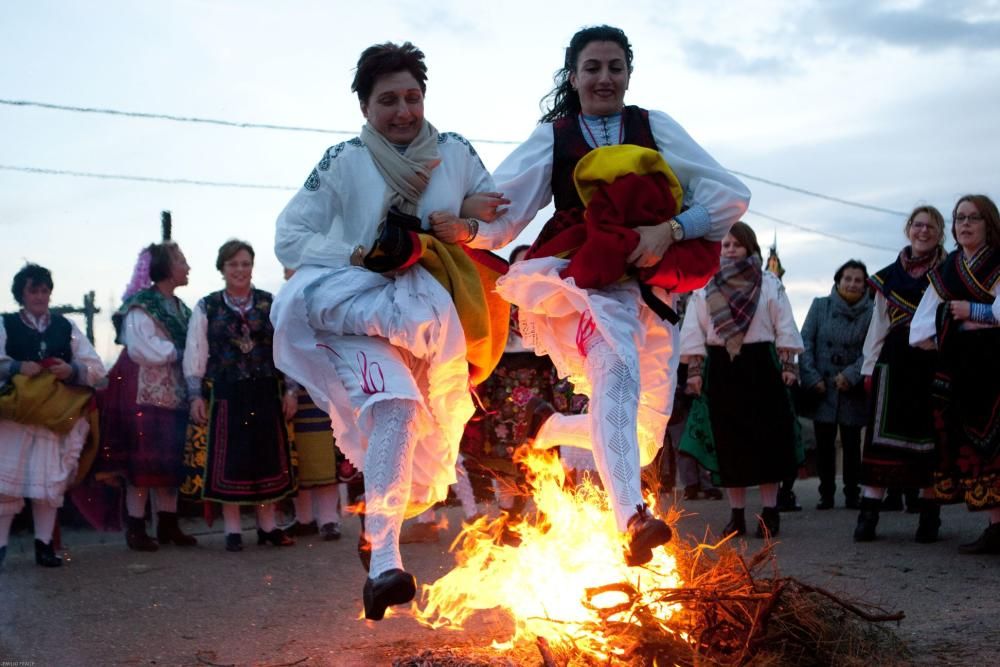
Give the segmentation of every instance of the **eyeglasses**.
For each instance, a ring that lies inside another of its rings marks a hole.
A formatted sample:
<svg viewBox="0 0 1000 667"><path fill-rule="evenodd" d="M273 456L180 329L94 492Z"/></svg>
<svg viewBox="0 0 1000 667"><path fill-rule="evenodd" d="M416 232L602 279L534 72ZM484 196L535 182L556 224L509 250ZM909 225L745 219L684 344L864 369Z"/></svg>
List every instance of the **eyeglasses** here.
<svg viewBox="0 0 1000 667"><path fill-rule="evenodd" d="M983 216L977 212L972 214L959 214L955 216L954 220L956 224L961 224L967 222L970 224L974 224L983 220Z"/></svg>

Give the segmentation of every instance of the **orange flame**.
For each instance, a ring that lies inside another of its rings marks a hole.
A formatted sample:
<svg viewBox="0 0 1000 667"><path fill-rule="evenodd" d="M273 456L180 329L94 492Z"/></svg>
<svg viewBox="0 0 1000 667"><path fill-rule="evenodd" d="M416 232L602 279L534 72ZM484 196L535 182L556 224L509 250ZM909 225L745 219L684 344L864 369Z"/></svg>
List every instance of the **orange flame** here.
<svg viewBox="0 0 1000 667"><path fill-rule="evenodd" d="M605 620L614 623L642 623L629 611L637 605L646 605L653 615L643 614L644 622L652 620L663 626L681 607L657 602L642 592L681 586L674 556L663 548L654 550L654 559L644 567L630 568L623 561L624 536L618 531L604 491L586 481L575 489L566 489L564 470L555 455L545 452L528 452L524 459L538 514L531 519L506 527L506 516L490 521L484 518L464 527L451 547L456 555L457 567L431 585L424 585L413 613L419 622L434 628L460 629L476 611L498 608L508 611L515 623L514 635L502 643L494 642L493 648L510 649L516 641L544 637L552 644L569 645L603 661L616 652L596 628ZM610 591L588 598L588 589L626 582L640 593L631 603L624 592ZM517 547L502 543L502 536L513 529L522 540Z"/></svg>

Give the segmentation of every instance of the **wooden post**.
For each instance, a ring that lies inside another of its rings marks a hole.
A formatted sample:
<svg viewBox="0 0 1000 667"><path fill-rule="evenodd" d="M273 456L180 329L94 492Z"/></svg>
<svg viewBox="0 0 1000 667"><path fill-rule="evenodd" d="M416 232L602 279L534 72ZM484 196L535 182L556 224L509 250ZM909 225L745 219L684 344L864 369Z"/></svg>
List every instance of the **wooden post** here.
<svg viewBox="0 0 1000 667"><path fill-rule="evenodd" d="M84 305L80 307L69 305L62 305L51 307L50 311L57 314L83 314L86 322L85 335L93 346L95 344L94 333L94 316L102 311L95 306L95 291L90 291L84 295L83 299Z"/></svg>

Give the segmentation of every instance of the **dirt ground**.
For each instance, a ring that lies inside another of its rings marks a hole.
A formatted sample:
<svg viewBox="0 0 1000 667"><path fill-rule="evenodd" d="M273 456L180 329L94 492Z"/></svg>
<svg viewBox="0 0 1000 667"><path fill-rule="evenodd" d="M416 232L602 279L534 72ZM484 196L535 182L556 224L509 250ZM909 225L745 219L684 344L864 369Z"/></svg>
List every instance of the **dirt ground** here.
<svg viewBox="0 0 1000 667"><path fill-rule="evenodd" d="M164 548L153 554L129 552L121 535L78 530L64 532L66 565L54 571L34 565L31 535L14 536L0 579L0 665L358 665L388 665L394 658L434 647L483 647L507 637L510 625L500 613L481 613L465 632L433 631L418 625L405 611L378 624L361 620L361 591L365 575L354 552L359 522L351 518L339 543L300 538L294 548L256 547L252 531L244 532L245 552L225 553L218 523L213 533L199 522L187 526L199 533L200 545L192 549ZM958 507L944 508L941 541L927 546L912 541L917 516L883 512L878 542L855 545L851 536L857 513L848 510L816 511L816 479L800 481L796 488L805 511L784 515L776 552L780 571L846 596L864 599L907 614L894 630L909 644L914 664L1000 665L1000 556L961 556L956 545L975 538L985 526L985 518ZM404 562L422 583L435 580L453 563L445 538L438 544L404 545ZM725 501L698 500L682 504L689 514L678 525L679 531L703 536L707 524L718 530L729 516ZM751 491L747 510L758 508L758 497ZM761 541L749 537L746 548L756 551ZM447 511L454 527L461 516L453 509Z"/></svg>

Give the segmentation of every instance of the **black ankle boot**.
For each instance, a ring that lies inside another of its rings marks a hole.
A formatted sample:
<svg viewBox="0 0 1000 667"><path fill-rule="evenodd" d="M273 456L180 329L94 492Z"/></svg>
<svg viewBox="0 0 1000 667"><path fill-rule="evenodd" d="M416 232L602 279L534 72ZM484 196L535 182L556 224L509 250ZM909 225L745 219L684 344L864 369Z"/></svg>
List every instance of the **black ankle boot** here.
<svg viewBox="0 0 1000 667"><path fill-rule="evenodd" d="M628 536L628 544L625 559L626 564L631 567L642 565L652 560L652 549L667 543L672 537L672 531L666 523L652 515L644 503L636 506L637 512L629 519L627 532Z"/></svg>
<svg viewBox="0 0 1000 667"><path fill-rule="evenodd" d="M876 527L879 521L880 510L883 505L883 501L875 498L863 497L860 502L861 505L853 538L855 542L870 542L876 540Z"/></svg>
<svg viewBox="0 0 1000 667"><path fill-rule="evenodd" d="M802 507L798 504L796 495L793 490L782 488L779 489L777 499L777 508L779 512L795 512L802 511Z"/></svg>
<svg viewBox="0 0 1000 667"><path fill-rule="evenodd" d="M745 512L745 508L731 508L731 517L729 521L723 529L722 536L725 537L735 534L737 536L745 535L746 531Z"/></svg>
<svg viewBox="0 0 1000 667"><path fill-rule="evenodd" d="M295 544L295 540L290 537L280 528L276 528L268 532L258 528L257 533L258 539L257 544L262 545L266 543L270 543L274 546L291 546Z"/></svg>
<svg viewBox="0 0 1000 667"><path fill-rule="evenodd" d="M35 560L37 565L45 567L58 567L63 564L62 559L56 556L51 538L47 544L38 539L34 539L35 555Z"/></svg>
<svg viewBox="0 0 1000 667"><path fill-rule="evenodd" d="M977 540L971 543L959 545L958 549L961 554L996 554L1000 553L1000 523L991 523L984 531Z"/></svg>
<svg viewBox="0 0 1000 667"><path fill-rule="evenodd" d="M182 532L179 526L176 512L158 512L157 533L157 540L161 546L170 543L179 546L195 546L197 543L197 539Z"/></svg>
<svg viewBox="0 0 1000 667"><path fill-rule="evenodd" d="M136 551L153 552L158 550L158 544L146 533L146 523L144 518L138 518L129 516L127 520L126 540L129 548Z"/></svg>
<svg viewBox="0 0 1000 667"><path fill-rule="evenodd" d="M939 529L941 524L940 515L940 505L932 500L920 498L920 512L918 525L915 536L915 541L919 543L932 543L938 540Z"/></svg>
<svg viewBox="0 0 1000 667"><path fill-rule="evenodd" d="M404 604L411 601L415 597L416 583L414 576L400 569L391 569L374 578L367 578L363 590L363 598L365 619L381 621L388 606Z"/></svg>
<svg viewBox="0 0 1000 667"><path fill-rule="evenodd" d="M231 552L239 552L243 550L241 533L227 533L225 536L225 550Z"/></svg>
<svg viewBox="0 0 1000 667"><path fill-rule="evenodd" d="M759 518L756 533L756 538L772 538L778 535L780 531L780 515L777 507L763 507Z"/></svg>

